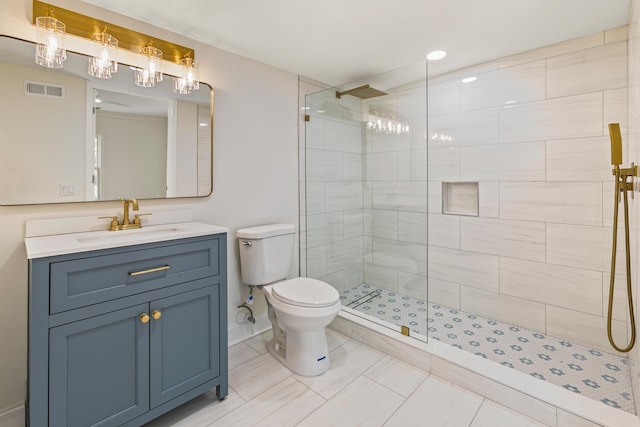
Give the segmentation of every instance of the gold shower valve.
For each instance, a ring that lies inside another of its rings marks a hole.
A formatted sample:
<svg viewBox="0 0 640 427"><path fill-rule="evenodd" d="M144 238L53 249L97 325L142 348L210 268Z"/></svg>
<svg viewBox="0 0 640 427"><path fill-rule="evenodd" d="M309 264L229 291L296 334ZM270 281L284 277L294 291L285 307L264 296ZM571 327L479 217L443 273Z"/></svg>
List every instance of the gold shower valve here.
<svg viewBox="0 0 640 427"><path fill-rule="evenodd" d="M634 184L634 180L627 181L629 177L633 178L634 177L639 176L639 167L632 162L629 168L621 168L616 164L612 170L612 174L616 176L616 180L620 182L617 186L619 191L618 200L620 202L620 193L627 192L627 191L631 193L631 198L634 199L634 190L638 186Z"/></svg>
<svg viewBox="0 0 640 427"><path fill-rule="evenodd" d="M612 170L612 175L616 176L625 177L623 178L630 177L639 176L639 166L634 164L633 162L632 162L629 168L620 168L619 166L615 166Z"/></svg>

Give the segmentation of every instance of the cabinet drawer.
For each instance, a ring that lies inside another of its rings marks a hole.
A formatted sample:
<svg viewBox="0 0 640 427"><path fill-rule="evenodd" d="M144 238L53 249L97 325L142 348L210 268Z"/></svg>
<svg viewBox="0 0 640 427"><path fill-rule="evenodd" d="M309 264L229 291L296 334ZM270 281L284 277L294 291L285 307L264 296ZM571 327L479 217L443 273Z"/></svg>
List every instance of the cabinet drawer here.
<svg viewBox="0 0 640 427"><path fill-rule="evenodd" d="M50 310L51 314L102 302L184 282L219 274L219 264L220 238L213 238L204 240L128 251L124 250L106 255L100 255L50 263Z"/></svg>

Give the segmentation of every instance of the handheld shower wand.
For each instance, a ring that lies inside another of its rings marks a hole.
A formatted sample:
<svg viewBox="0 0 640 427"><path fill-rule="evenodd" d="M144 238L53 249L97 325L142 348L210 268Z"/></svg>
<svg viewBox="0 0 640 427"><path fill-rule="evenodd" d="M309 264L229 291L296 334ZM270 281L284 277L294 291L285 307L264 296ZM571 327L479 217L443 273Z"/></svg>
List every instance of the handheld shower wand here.
<svg viewBox="0 0 640 427"><path fill-rule="evenodd" d="M633 304L631 277L630 243L629 230L628 199L627 191L630 191L633 198L633 181L627 181L628 177L638 176L638 167L631 163L631 168L620 168L622 161L622 141L620 131L619 123L608 124L611 144L611 162L614 167L612 173L615 177L614 206L613 225L612 254L608 305L607 322L607 333L609 341L613 348L620 352L628 352L633 348L636 338L636 329ZM614 341L612 334L612 316L615 276L617 245L618 209L620 198L620 193L622 193L624 204L625 241L626 259L626 273L627 295L629 315L629 320L631 324L631 336L629 342L625 348L618 347Z"/></svg>

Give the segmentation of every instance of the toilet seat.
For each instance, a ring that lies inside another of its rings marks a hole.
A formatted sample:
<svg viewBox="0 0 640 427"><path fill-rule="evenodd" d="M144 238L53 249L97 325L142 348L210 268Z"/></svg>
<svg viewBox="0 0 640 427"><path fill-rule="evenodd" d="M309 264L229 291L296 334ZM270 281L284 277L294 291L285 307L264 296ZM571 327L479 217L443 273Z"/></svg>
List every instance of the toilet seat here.
<svg viewBox="0 0 640 427"><path fill-rule="evenodd" d="M295 306L316 308L327 307L334 305L339 301L339 294L335 288L328 284L319 280L300 277L277 283L272 286L272 294L275 298L284 303Z"/></svg>

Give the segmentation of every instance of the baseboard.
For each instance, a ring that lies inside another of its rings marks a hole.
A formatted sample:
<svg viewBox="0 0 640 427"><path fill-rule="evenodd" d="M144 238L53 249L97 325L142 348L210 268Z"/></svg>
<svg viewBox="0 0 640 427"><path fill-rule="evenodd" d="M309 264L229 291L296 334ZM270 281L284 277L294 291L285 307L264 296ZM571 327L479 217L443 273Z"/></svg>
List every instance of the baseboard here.
<svg viewBox="0 0 640 427"><path fill-rule="evenodd" d="M271 328L271 324L266 314L265 314L256 318L256 323L254 324L249 322L241 323L233 323L228 326L228 345L230 346L236 344L261 333Z"/></svg>
<svg viewBox="0 0 640 427"><path fill-rule="evenodd" d="M19 405L19 406L5 410L0 412L0 427L23 427L26 425L25 414L25 409L24 405Z"/></svg>

